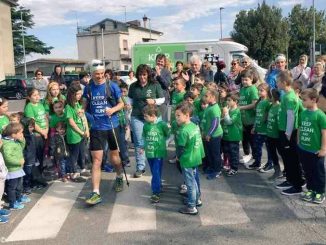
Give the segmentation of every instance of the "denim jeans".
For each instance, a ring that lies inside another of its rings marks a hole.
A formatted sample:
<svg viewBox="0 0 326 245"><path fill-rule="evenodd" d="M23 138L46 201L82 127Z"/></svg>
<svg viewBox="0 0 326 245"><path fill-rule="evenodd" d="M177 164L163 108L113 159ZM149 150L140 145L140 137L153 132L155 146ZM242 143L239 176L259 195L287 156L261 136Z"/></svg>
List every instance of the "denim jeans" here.
<svg viewBox="0 0 326 245"><path fill-rule="evenodd" d="M23 177L20 177L18 178L6 180L6 191L9 203L9 205L11 208L14 204L16 200L20 200L22 191L23 183Z"/></svg>
<svg viewBox="0 0 326 245"><path fill-rule="evenodd" d="M5 179L1 179L0 177L0 210L2 208L2 204L3 204L1 200L2 200L3 192L4 194L5 183Z"/></svg>
<svg viewBox="0 0 326 245"><path fill-rule="evenodd" d="M135 147L136 163L136 170L144 170L146 165L145 162L145 155L143 150L144 146L144 141L142 135L143 131L144 121L132 116L131 119L131 125L133 136L134 143Z"/></svg>
<svg viewBox="0 0 326 245"><path fill-rule="evenodd" d="M161 190L161 178L162 174L163 158L149 158L147 159L149 164L152 175L151 186L153 195L154 194L160 194Z"/></svg>
<svg viewBox="0 0 326 245"><path fill-rule="evenodd" d="M227 154L231 168L232 169L237 171L238 170L239 160L239 141L223 141L223 151Z"/></svg>
<svg viewBox="0 0 326 245"><path fill-rule="evenodd" d="M68 158L62 158L58 160L59 174L60 177L64 177L65 176L67 172L68 162Z"/></svg>
<svg viewBox="0 0 326 245"><path fill-rule="evenodd" d="M81 169L85 168L85 142L83 138L79 143L75 144L68 144L69 152L70 152L69 163L69 172L71 173L75 173L77 170L77 162Z"/></svg>
<svg viewBox="0 0 326 245"><path fill-rule="evenodd" d="M119 142L120 152L120 157L122 162L125 163L129 162L128 145L128 144L125 138L126 130L124 125L123 124L120 128L119 132L120 132L119 136L120 144Z"/></svg>
<svg viewBox="0 0 326 245"><path fill-rule="evenodd" d="M185 183L187 187L188 203L188 207L191 208L196 207L196 204L198 200L200 197L199 188L197 184L196 177L197 168L196 167L194 168L182 168L182 171Z"/></svg>
<svg viewBox="0 0 326 245"><path fill-rule="evenodd" d="M266 139L266 135L262 135L262 134L255 133L253 137L254 137L254 144L253 157L255 161L255 163L260 165L261 163L262 153L262 149L264 142L265 144Z"/></svg>
<svg viewBox="0 0 326 245"><path fill-rule="evenodd" d="M207 154L208 166L212 171L217 173L221 171L221 148L220 150L221 144L221 137L212 137L209 142L206 143L207 150Z"/></svg>

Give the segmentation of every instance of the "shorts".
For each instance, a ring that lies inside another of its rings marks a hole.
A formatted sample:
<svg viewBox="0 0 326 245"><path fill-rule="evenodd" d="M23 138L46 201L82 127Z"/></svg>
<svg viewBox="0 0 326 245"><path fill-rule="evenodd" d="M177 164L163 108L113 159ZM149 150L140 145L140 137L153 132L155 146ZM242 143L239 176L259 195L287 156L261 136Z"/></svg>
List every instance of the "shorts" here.
<svg viewBox="0 0 326 245"><path fill-rule="evenodd" d="M104 150L107 143L108 145L108 146L111 151L119 149L116 141L118 141L119 137L119 127L114 128L116 139L115 139L112 128L111 130L91 130L90 133L90 151L97 151Z"/></svg>

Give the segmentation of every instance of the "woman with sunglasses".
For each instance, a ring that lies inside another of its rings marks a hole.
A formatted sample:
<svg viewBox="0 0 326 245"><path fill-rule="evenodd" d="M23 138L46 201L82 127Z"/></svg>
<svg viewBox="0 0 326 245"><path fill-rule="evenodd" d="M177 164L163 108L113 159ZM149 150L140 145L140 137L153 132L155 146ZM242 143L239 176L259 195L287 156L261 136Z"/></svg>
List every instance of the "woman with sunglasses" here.
<svg viewBox="0 0 326 245"><path fill-rule="evenodd" d="M229 82L229 87L230 91L232 91L239 90L240 88L235 82L240 75L240 74L243 69L240 65L240 60L238 59L233 59L231 63L231 67L230 72L227 77Z"/></svg>
<svg viewBox="0 0 326 245"><path fill-rule="evenodd" d="M42 100L46 97L47 91L48 81L47 79L43 77L43 72L39 69L38 68L35 72L35 77L32 81L32 86L39 91L40 95L40 99Z"/></svg>

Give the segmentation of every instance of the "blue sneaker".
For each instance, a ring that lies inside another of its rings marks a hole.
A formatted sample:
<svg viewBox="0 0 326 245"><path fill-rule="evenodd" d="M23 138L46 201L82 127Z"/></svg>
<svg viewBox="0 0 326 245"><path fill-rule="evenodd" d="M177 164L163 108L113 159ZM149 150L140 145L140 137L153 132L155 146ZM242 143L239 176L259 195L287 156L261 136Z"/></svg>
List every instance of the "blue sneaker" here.
<svg viewBox="0 0 326 245"><path fill-rule="evenodd" d="M19 200L16 200L20 203L22 203L22 204L31 202L31 200L28 196L24 195L23 194Z"/></svg>
<svg viewBox="0 0 326 245"><path fill-rule="evenodd" d="M18 202L18 201L14 201L16 202L12 205L10 205L10 210L19 210L24 208L25 206L21 203Z"/></svg>
<svg viewBox="0 0 326 245"><path fill-rule="evenodd" d="M0 224L4 224L8 222L9 220L7 217L3 216L0 215Z"/></svg>
<svg viewBox="0 0 326 245"><path fill-rule="evenodd" d="M0 209L0 216L5 216L6 217L10 215L11 214L10 210L2 209Z"/></svg>
<svg viewBox="0 0 326 245"><path fill-rule="evenodd" d="M208 174L206 178L208 179L206 180L212 180L220 177L221 176L221 172L214 172L209 174Z"/></svg>

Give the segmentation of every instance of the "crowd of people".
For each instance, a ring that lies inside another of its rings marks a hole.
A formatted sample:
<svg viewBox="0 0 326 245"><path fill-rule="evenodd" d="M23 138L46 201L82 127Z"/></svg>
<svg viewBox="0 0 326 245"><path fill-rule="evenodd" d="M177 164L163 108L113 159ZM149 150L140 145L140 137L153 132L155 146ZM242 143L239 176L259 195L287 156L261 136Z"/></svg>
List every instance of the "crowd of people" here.
<svg viewBox="0 0 326 245"><path fill-rule="evenodd" d="M41 70L36 70L33 88L29 90L23 112L9 114L8 101L0 97L0 130L1 138L0 171L0 200L4 194L9 208L0 210L0 223L6 223L11 210L22 210L25 204L31 201L29 195L33 190L46 187L47 183L44 177L45 162L50 159L55 172L62 182L73 181L86 181L83 176L91 176L92 190L86 199L86 204L95 205L102 201L100 192L101 172L108 162L112 165L116 174L114 188L117 193L124 189L124 167L130 167L129 148L132 144L135 151L135 167L134 178L141 178L146 168L146 159L152 174L150 202L157 203L162 197L162 167L167 157L167 147L174 140L175 154L168 162L175 165L180 174L180 194L184 195L184 206L179 211L184 214L197 214L202 203L200 181L204 176L209 180L218 179L224 172L227 177L237 176L240 162L245 164L246 168L264 173L274 172L271 178L285 178L283 182L275 186L285 195L301 194L303 200L319 204L325 200L325 175L324 160L326 153L326 127L325 104L326 88L325 59L319 58L312 69L307 67L308 57L304 55L300 56L299 64L291 70L287 69L286 57L280 53L270 66L265 79L261 79L249 58L232 60L230 73L225 75L226 64L222 61L217 62L217 73L213 73L209 62L203 62L199 56L193 55L187 65L176 61L176 71L172 73L164 54L158 54L154 68L144 64L138 66L136 72L129 71L129 79L125 82L111 70L107 70L100 60L92 60L85 69L91 73L81 74L80 81L74 81L68 86L63 82L61 66L56 66L50 81L46 81ZM267 151L267 162L262 165L262 151L264 143ZM243 156L240 158L240 141L243 148ZM284 167L279 163L280 155Z"/></svg>

